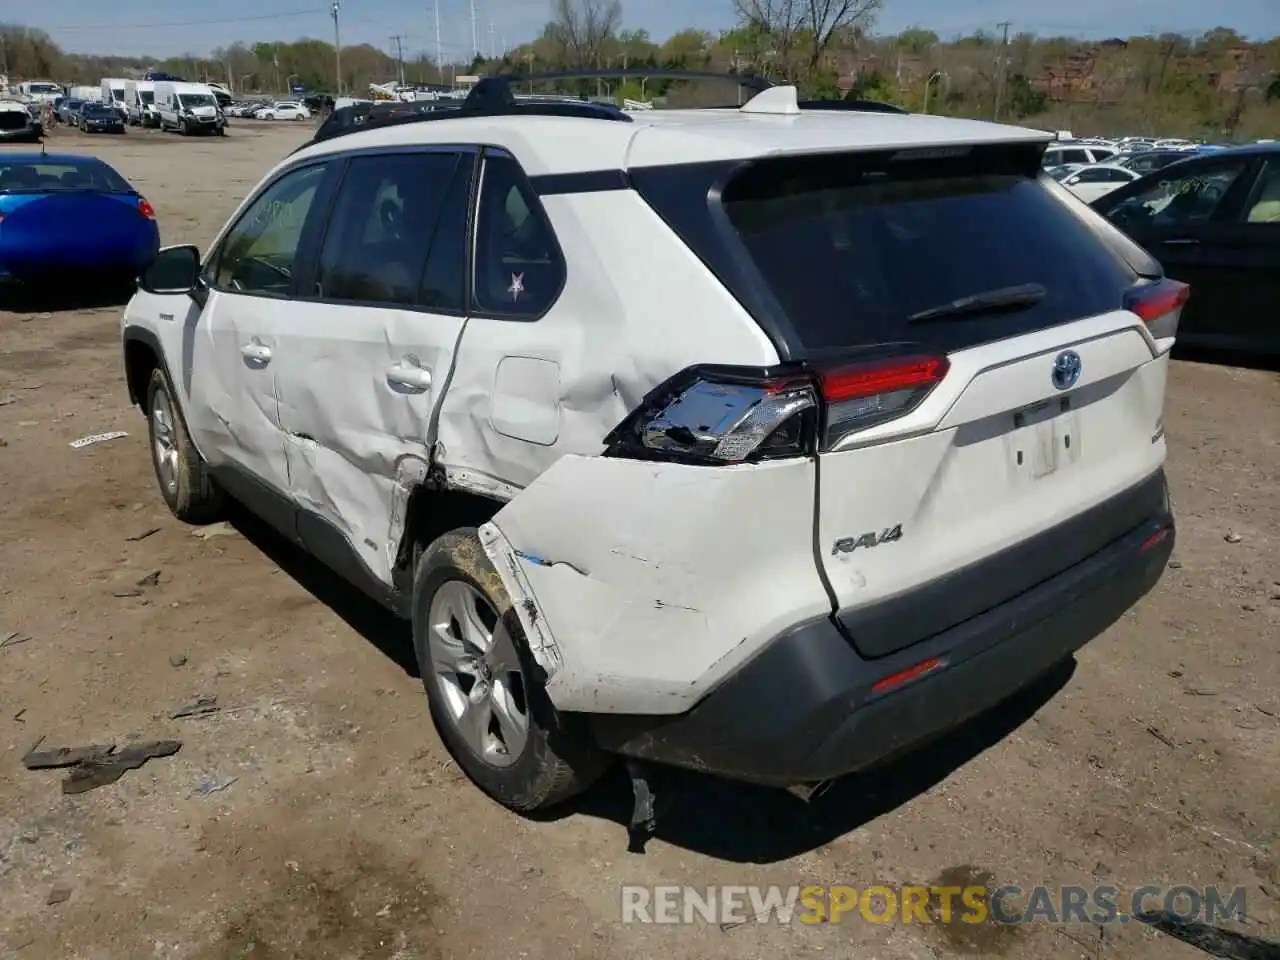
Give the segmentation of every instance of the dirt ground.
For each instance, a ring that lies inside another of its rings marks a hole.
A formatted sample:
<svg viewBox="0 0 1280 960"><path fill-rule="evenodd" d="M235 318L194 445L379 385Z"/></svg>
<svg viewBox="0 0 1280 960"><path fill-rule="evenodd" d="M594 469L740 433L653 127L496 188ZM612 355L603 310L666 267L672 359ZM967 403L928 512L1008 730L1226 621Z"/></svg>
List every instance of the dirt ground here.
<svg viewBox="0 0 1280 960"><path fill-rule="evenodd" d="M644 856L625 852L630 790L617 774L558 816L526 820L499 809L459 775L432 729L404 627L249 521L204 537L169 517L154 484L141 417L128 404L118 341L119 306L0 314L0 639L18 633L0 652L0 956L25 958L252 960L367 958L756 958L1107 957L1176 960L1204 954L1142 925L1003 928L866 922L672 926L621 924L621 884L907 884L960 876L1006 884L1214 885L1246 888L1248 933L1280 938L1280 378L1273 372L1180 361L1172 369L1166 418L1172 487L1180 527L1175 562L1156 591L1061 672L1014 702L890 768L841 782L808 806L789 795L681 775L663 781L668 807ZM207 243L253 183L307 133L299 126L238 122L227 139L190 140L143 131L101 140L58 131L49 148L96 152L126 174L155 204L166 242ZM62 796L59 772L26 772L20 758L40 738L49 746L180 738L182 749L83 796ZM200 697L217 697L220 714L174 721L168 715ZM125 438L72 450L78 436L126 430Z"/></svg>

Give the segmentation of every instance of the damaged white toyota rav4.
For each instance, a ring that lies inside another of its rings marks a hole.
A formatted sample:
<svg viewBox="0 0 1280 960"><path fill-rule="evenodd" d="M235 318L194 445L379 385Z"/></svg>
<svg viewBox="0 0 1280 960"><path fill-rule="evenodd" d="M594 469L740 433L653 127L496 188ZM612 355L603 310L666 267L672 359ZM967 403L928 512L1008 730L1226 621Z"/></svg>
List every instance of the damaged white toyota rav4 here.
<svg viewBox="0 0 1280 960"><path fill-rule="evenodd" d="M1097 636L1157 583L1174 543L1162 417L1169 353L1187 290L1105 221L1039 173L1046 132L906 113L880 104L799 102L793 87L764 88L740 107L626 113L596 103L519 100L495 77L452 112L343 111L264 178L203 255L191 247L166 248L144 278L121 323L130 397L147 416L160 493L181 520L207 522L229 495L410 621L432 715L447 748L479 787L514 810L542 808L586 787L612 756L681 766L759 784L802 787L876 764L999 702Z"/></svg>

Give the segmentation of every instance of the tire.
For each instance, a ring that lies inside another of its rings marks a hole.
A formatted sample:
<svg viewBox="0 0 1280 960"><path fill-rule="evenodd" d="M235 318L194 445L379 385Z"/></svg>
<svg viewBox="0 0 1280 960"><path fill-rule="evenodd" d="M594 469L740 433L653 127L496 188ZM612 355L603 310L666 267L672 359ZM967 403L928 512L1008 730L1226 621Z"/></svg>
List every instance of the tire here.
<svg viewBox="0 0 1280 960"><path fill-rule="evenodd" d="M543 670L536 664L502 581L484 552L476 528L459 528L436 539L422 554L415 571L412 612L414 646L434 724L451 756L478 788L512 811L526 813L556 805L590 787L606 765L580 716L558 714L545 692ZM459 663L477 648L457 640L463 609L470 624L489 629L493 641L488 656L472 659L473 673L439 666L448 660ZM503 703L517 730L523 704L524 736L502 736L516 748L503 750L489 731L514 729L512 724L496 724ZM487 748L476 748L477 737L466 734L459 715L465 705L465 716L495 718L483 727ZM490 692L480 700L487 712L474 713L477 690ZM445 622L445 630L433 631L432 621ZM445 650L465 652L454 660ZM482 659L485 667L473 666Z"/></svg>
<svg viewBox="0 0 1280 960"><path fill-rule="evenodd" d="M180 131L179 131L182 136L189 136L191 131L189 125L186 120L182 120L180 126Z"/></svg>
<svg viewBox="0 0 1280 960"><path fill-rule="evenodd" d="M221 492L214 484L204 461L192 443L166 373L159 365L152 373L147 392L148 437L153 467L161 494L171 512L181 521L194 524L211 523L221 515L223 502Z"/></svg>

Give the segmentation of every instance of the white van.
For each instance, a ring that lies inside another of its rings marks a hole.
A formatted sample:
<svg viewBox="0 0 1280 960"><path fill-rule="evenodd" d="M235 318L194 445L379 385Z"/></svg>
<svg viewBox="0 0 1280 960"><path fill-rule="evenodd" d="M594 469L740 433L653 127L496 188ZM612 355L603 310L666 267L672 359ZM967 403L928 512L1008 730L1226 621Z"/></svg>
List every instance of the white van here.
<svg viewBox="0 0 1280 960"><path fill-rule="evenodd" d="M63 89L59 84L49 81L24 81L18 85L18 93L32 102L40 103L53 101L65 95Z"/></svg>
<svg viewBox="0 0 1280 960"><path fill-rule="evenodd" d="M207 84L214 96L219 107L224 110L233 100L232 94L226 86L220 83L209 81Z"/></svg>
<svg viewBox="0 0 1280 960"><path fill-rule="evenodd" d="M161 130L176 130L185 135L206 132L225 135L226 120L211 89L207 84L190 82L156 81L154 90L155 106Z"/></svg>
<svg viewBox="0 0 1280 960"><path fill-rule="evenodd" d="M115 108L121 115L127 119L124 100L125 85L128 81L121 78L103 78L101 82L101 99L104 104Z"/></svg>
<svg viewBox="0 0 1280 960"><path fill-rule="evenodd" d="M102 90L100 87L87 85L76 85L68 88L67 95L69 99L91 102L101 102L102 98Z"/></svg>
<svg viewBox="0 0 1280 960"><path fill-rule="evenodd" d="M159 125L159 118L155 106L155 82L129 80L125 82L124 101L127 123L136 126L151 127Z"/></svg>

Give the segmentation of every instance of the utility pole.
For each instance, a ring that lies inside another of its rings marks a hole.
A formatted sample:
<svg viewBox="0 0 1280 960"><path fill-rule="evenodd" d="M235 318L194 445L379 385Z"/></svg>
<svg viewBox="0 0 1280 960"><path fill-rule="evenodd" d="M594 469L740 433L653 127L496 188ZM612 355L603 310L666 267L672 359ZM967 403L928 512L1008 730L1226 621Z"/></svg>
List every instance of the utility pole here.
<svg viewBox="0 0 1280 960"><path fill-rule="evenodd" d="M341 48L339 26L339 13L341 0L332 0L330 9L334 28L334 32L336 87L336 94L341 97L343 83L341 65Z"/></svg>
<svg viewBox="0 0 1280 960"><path fill-rule="evenodd" d="M400 86L403 87L405 82L404 64L403 55L402 42L405 36L396 34L389 39L395 44L396 50L398 81Z"/></svg>
<svg viewBox="0 0 1280 960"><path fill-rule="evenodd" d="M495 35L496 27L494 20L489 20L489 34L490 60L496 59Z"/></svg>
<svg viewBox="0 0 1280 960"><path fill-rule="evenodd" d="M441 84L444 82L444 58L441 34L440 7L440 0L435 0L434 5L435 29L435 34L437 58L437 67Z"/></svg>
<svg viewBox="0 0 1280 960"><path fill-rule="evenodd" d="M531 78L534 71L534 65L535 55L531 52L526 55L528 63L528 72ZM528 91L532 96L533 90L533 82L530 78L528 86Z"/></svg>
<svg viewBox="0 0 1280 960"><path fill-rule="evenodd" d="M1006 80L1008 36L1011 23L1006 21L998 24L1002 31L1002 38L997 67L997 86L993 119L998 123L1000 116Z"/></svg>
<svg viewBox="0 0 1280 960"><path fill-rule="evenodd" d="M475 0L470 0L470 12L472 39L473 59L481 55L479 46L477 16L476 5Z"/></svg>

